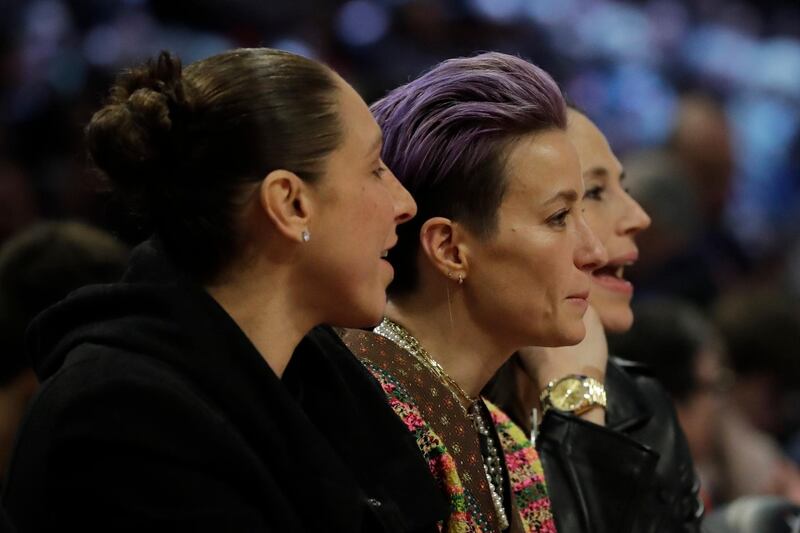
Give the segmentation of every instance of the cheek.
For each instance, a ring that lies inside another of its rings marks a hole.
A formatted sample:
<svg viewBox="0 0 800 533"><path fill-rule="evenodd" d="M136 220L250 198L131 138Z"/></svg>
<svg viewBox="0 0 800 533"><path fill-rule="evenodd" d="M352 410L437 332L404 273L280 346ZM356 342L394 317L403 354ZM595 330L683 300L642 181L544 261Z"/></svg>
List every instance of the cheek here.
<svg viewBox="0 0 800 533"><path fill-rule="evenodd" d="M583 213L586 222L590 229L596 236L603 246L607 246L609 240L613 233L613 221L610 216L609 205L602 205L598 203L588 204Z"/></svg>
<svg viewBox="0 0 800 533"><path fill-rule="evenodd" d="M505 311L517 316L529 316L534 313L538 318L551 314L554 289L560 284L560 262L549 255L550 250L535 240L517 238L510 242L498 243L483 252L480 259L480 278L475 280L482 284L483 298L501 313Z"/></svg>
<svg viewBox="0 0 800 533"><path fill-rule="evenodd" d="M529 287L535 287L538 292L550 300L565 291L574 273L574 249L572 240L567 233L543 233L523 242L517 249L517 258L519 270Z"/></svg>
<svg viewBox="0 0 800 533"><path fill-rule="evenodd" d="M381 231L381 225L375 220L367 206L357 206L347 205L333 213L323 223L324 225L317 234L312 234L312 239L318 247L319 253L315 261L315 266L317 279L335 285L337 293L344 291L351 293L358 292L361 285L368 290L379 269L381 246L387 235L385 225Z"/></svg>
<svg viewBox="0 0 800 533"><path fill-rule="evenodd" d="M377 323L382 315L386 301L385 289L390 279L391 275L375 253L370 253L360 237L352 233L352 238L335 250L330 248L318 263L319 266L312 275L314 283L319 287L318 292L325 295L326 307L333 317L328 320L336 325L348 327L360 327L371 326Z"/></svg>
<svg viewBox="0 0 800 533"><path fill-rule="evenodd" d="M329 214L324 223L326 227L322 230L338 245L340 244L352 255L356 255L375 252L375 247L380 245L388 238L393 222L393 208L391 200L373 186L362 186L350 191L346 201L341 201Z"/></svg>
<svg viewBox="0 0 800 533"><path fill-rule="evenodd" d="M353 215L356 219L357 231L366 236L373 235L376 240L385 240L390 230L394 225L394 206L392 198L387 188L380 184L376 184L369 190L365 191L360 204L354 208L355 212Z"/></svg>
<svg viewBox="0 0 800 533"><path fill-rule="evenodd" d="M532 272L541 269L541 246L537 239L531 237L523 231L510 230L494 239L494 241L481 250L477 265L484 271L496 275L500 283L504 282L515 286L519 289L525 289Z"/></svg>

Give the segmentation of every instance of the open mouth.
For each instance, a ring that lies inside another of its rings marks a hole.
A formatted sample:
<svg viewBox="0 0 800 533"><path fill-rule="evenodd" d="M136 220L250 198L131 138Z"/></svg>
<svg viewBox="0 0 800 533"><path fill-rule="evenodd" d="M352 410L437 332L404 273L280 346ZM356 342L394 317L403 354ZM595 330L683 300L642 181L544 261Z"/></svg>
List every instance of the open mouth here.
<svg viewBox="0 0 800 533"><path fill-rule="evenodd" d="M592 272L592 275L596 277L609 277L614 278L620 280L624 280L624 272L626 265L607 265Z"/></svg>
<svg viewBox="0 0 800 533"><path fill-rule="evenodd" d="M380 254L381 259L388 259L389 251L396 246L398 242L398 238L396 235L392 235L390 240L387 244L387 247L381 251L381 256Z"/></svg>
<svg viewBox="0 0 800 533"><path fill-rule="evenodd" d="M623 263L609 264L592 272L592 279L599 285L607 289L617 292L629 295L633 294L633 285L625 279L625 269L633 264L633 261L626 261Z"/></svg>

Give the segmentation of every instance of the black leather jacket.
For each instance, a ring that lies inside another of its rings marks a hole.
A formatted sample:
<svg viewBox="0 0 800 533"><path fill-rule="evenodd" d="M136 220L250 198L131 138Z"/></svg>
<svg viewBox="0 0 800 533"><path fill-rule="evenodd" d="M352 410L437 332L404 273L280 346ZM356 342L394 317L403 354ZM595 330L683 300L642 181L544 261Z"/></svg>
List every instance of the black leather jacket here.
<svg viewBox="0 0 800 533"><path fill-rule="evenodd" d="M608 364L605 384L608 397L608 405L605 428L574 417L551 411L546 415L540 428L536 443L542 457L548 488L559 533L699 533L703 510L698 497L699 486L685 437L679 426L672 402L661 386L646 374L645 366L612 357Z"/></svg>

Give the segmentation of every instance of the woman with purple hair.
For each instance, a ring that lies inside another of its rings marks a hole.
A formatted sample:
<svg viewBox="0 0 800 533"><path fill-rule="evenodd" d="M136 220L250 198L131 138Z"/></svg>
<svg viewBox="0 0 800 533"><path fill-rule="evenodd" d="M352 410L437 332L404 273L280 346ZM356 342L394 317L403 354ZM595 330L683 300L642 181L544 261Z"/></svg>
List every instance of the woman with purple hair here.
<svg viewBox="0 0 800 533"><path fill-rule="evenodd" d="M500 53L490 53L445 61L415 80L395 90L371 107L384 132L383 159L414 197L418 206L418 218L398 229L399 242L388 256L395 270L385 320L372 332L347 329L342 338L381 384L391 406L412 434L451 507L440 528L447 531L555 531L559 513L574 509L551 509L542 465L534 446L506 415L480 397L480 391L514 351L529 345L561 346L579 343L585 335L591 272L606 263L606 252L584 222L579 202L584 193L578 157L565 132L566 111L562 93L548 74L525 60ZM591 510L598 522L591 531L626 531L624 523L613 515L634 499L637 475L650 471L650 459L641 448L603 437L599 453L586 452L586 461L601 460L597 474L583 484L581 489L602 494L609 476L621 476L626 487L617 486L600 500L604 508ZM542 426L542 436L563 441L566 446L579 445L571 435L586 436L603 424L602 384L595 382L596 404L578 417L547 416Z"/></svg>

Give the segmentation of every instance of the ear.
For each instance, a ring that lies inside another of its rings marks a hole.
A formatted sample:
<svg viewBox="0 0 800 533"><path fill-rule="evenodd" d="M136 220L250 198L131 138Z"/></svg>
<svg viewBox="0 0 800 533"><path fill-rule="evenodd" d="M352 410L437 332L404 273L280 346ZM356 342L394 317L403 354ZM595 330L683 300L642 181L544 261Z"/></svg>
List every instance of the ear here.
<svg viewBox="0 0 800 533"><path fill-rule="evenodd" d="M292 241L303 242L303 232L308 230L309 222L312 211L312 203L309 187L296 173L280 169L271 172L262 180L259 190L259 199L261 207L280 234Z"/></svg>
<svg viewBox="0 0 800 533"><path fill-rule="evenodd" d="M420 242L421 248L432 265L443 275L455 281L466 279L468 274L467 246L463 238L463 228L449 219L442 217L434 217L425 221L420 230Z"/></svg>

